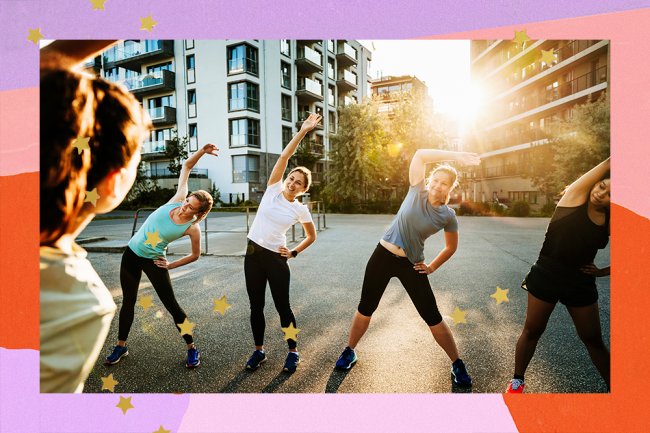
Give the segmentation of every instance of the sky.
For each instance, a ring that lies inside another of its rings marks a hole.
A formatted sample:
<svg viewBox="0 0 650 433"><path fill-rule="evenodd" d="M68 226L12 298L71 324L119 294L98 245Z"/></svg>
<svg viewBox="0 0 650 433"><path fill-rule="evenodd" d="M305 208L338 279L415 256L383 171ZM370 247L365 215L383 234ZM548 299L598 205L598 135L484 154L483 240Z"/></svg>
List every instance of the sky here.
<svg viewBox="0 0 650 433"><path fill-rule="evenodd" d="M470 40L361 40L360 42L372 51L372 78L377 78L377 73L386 76L412 75L425 82L433 101L435 111L445 113L462 123L469 122L480 104L480 92L470 83Z"/></svg>

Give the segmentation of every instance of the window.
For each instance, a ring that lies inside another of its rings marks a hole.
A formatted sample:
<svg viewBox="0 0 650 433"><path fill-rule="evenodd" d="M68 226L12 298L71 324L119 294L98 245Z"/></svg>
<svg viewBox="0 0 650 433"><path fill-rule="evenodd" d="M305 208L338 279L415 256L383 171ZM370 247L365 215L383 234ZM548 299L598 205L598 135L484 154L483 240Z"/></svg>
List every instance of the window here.
<svg viewBox="0 0 650 433"><path fill-rule="evenodd" d="M173 95L162 96L164 97L150 98L148 101L148 109L151 119L159 119L164 118L165 114L164 107L174 107L174 102Z"/></svg>
<svg viewBox="0 0 650 433"><path fill-rule="evenodd" d="M110 68L104 70L104 78L110 81L114 81L118 80L119 74L118 68Z"/></svg>
<svg viewBox="0 0 650 433"><path fill-rule="evenodd" d="M259 112L259 86L249 82L238 82L229 84L229 111L249 110Z"/></svg>
<svg viewBox="0 0 650 433"><path fill-rule="evenodd" d="M282 94L281 97L281 114L282 120L291 121L292 119L292 100L290 95Z"/></svg>
<svg viewBox="0 0 650 433"><path fill-rule="evenodd" d="M165 70L172 71L172 61L164 63L150 66L147 67L147 73L151 73L160 71Z"/></svg>
<svg viewBox="0 0 650 433"><path fill-rule="evenodd" d="M247 118L243 118L241 119L232 119L229 121L230 141L230 147L241 147L245 146L260 147L260 133L259 135L260 124L259 120Z"/></svg>
<svg viewBox="0 0 650 433"><path fill-rule="evenodd" d="M233 179L233 183L252 182L259 182L259 155L232 155Z"/></svg>
<svg viewBox="0 0 650 433"><path fill-rule="evenodd" d="M329 116L328 121L329 132L331 133L335 133L336 131L336 116L335 112L331 111L329 111L328 116Z"/></svg>
<svg viewBox="0 0 650 433"><path fill-rule="evenodd" d="M282 87L289 89L291 89L291 65L285 62L281 62L281 83Z"/></svg>
<svg viewBox="0 0 650 433"><path fill-rule="evenodd" d="M291 140L293 135L293 132L291 127L284 127L283 125L282 130L282 148L284 149L288 144Z"/></svg>
<svg viewBox="0 0 650 433"><path fill-rule="evenodd" d="M335 71L334 60L332 59L328 59L327 66L327 75L329 79L334 80L335 80Z"/></svg>
<svg viewBox="0 0 650 433"><path fill-rule="evenodd" d="M193 152L198 150L198 128L196 124L189 124L189 129L188 127L189 133L189 149L192 153Z"/></svg>
<svg viewBox="0 0 650 433"><path fill-rule="evenodd" d="M254 75L258 75L258 50L250 45L243 44L235 46L228 47L228 75L240 73L249 73Z"/></svg>
<svg viewBox="0 0 650 433"><path fill-rule="evenodd" d="M188 84L196 82L195 77L195 58L194 54L186 56L187 81Z"/></svg>
<svg viewBox="0 0 650 433"><path fill-rule="evenodd" d="M327 48L329 52L335 53L335 40L328 40L327 43Z"/></svg>
<svg viewBox="0 0 650 433"><path fill-rule="evenodd" d="M331 106L335 106L335 96L334 87L332 86L328 86L328 104Z"/></svg>
<svg viewBox="0 0 650 433"><path fill-rule="evenodd" d="M281 54L283 54L287 56L290 56L291 54L290 45L290 41L288 40L280 40L280 50Z"/></svg>
<svg viewBox="0 0 650 433"><path fill-rule="evenodd" d="M196 117L197 113L196 102L196 90L194 89L190 89L192 90L188 90L187 96L188 106L188 117L192 118Z"/></svg>
<svg viewBox="0 0 650 433"><path fill-rule="evenodd" d="M538 200L537 199L537 191L508 191L508 197L511 202L519 201L523 201L527 202L531 204L537 204Z"/></svg>
<svg viewBox="0 0 650 433"><path fill-rule="evenodd" d="M194 40L187 40L186 39L185 44L186 49L193 49L194 47Z"/></svg>

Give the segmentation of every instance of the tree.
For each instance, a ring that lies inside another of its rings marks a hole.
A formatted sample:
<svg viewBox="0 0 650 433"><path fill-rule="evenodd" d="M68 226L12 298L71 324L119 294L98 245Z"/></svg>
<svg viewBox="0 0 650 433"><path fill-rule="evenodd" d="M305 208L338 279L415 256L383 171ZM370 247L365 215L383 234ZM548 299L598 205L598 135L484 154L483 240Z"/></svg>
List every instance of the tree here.
<svg viewBox="0 0 650 433"><path fill-rule="evenodd" d="M187 136L179 137L177 132L175 129L172 133L174 137L170 140L168 140L165 149L165 156L170 159L168 167L172 175L176 177L179 176L181 171L183 162L188 158L188 150L189 139Z"/></svg>
<svg viewBox="0 0 650 433"><path fill-rule="evenodd" d="M315 163L321 158L317 151L318 144L313 140L308 140L306 139L301 141L297 148L295 153L291 161L297 166L303 166L311 170L313 170Z"/></svg>
<svg viewBox="0 0 650 433"><path fill-rule="evenodd" d="M377 113L376 106L371 102L348 105L339 109L339 123L337 133L331 137L331 145L329 179L328 183L323 192L331 201L349 203L356 202L373 198L377 190L384 186L388 168L387 149L390 139L385 129L382 117Z"/></svg>
<svg viewBox="0 0 650 433"><path fill-rule="evenodd" d="M610 114L609 105L604 93L597 101L591 101L574 107L571 119L561 122L558 129L549 134L549 144L534 150L531 166L528 176L537 187L550 198L555 196L576 179L610 155Z"/></svg>

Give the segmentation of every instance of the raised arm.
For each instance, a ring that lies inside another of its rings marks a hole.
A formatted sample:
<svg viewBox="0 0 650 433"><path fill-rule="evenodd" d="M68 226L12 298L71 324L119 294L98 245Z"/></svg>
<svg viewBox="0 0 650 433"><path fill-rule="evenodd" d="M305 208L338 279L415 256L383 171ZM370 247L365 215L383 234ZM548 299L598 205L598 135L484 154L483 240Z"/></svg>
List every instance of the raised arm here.
<svg viewBox="0 0 650 433"><path fill-rule="evenodd" d="M218 156L218 148L213 144L210 143L205 145L191 156L183 163L178 182L178 190L168 203L183 201L187 197L188 191L188 181L191 170L201 158L203 155L208 154Z"/></svg>
<svg viewBox="0 0 650 433"><path fill-rule="evenodd" d="M319 114L310 114L310 116L304 121L300 130L287 145L282 152L275 165L267 182L267 185L272 185L282 180L282 177L287 167L289 159L295 152L299 144L308 132L315 128L315 127L322 118Z"/></svg>
<svg viewBox="0 0 650 433"><path fill-rule="evenodd" d="M480 163L480 159L478 155L474 153L464 152L449 151L434 149L418 149L414 155L411 161L409 169L409 181L411 186L416 185L425 178L425 167L427 163L447 161L455 161L465 165L477 165Z"/></svg>
<svg viewBox="0 0 650 433"><path fill-rule="evenodd" d="M594 185L605 176L610 169L610 158L608 158L584 174L570 185L566 189L564 194L558 203L558 206L569 207L573 207L578 206L584 203L589 192Z"/></svg>

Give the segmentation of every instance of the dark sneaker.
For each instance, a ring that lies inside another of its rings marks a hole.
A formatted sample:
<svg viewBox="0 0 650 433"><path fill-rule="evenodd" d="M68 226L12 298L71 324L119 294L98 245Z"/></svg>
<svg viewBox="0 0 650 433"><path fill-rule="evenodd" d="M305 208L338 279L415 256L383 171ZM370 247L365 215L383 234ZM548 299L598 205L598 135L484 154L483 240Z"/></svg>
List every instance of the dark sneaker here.
<svg viewBox="0 0 650 433"><path fill-rule="evenodd" d="M113 350L111 354L105 359L104 365L113 365L118 363L121 359L129 354L127 346L122 346L116 345Z"/></svg>
<svg viewBox="0 0 650 433"><path fill-rule="evenodd" d="M336 363L336 368L342 370L348 370L354 366L358 359L356 354L354 350L349 347L346 347L338 359Z"/></svg>
<svg viewBox="0 0 650 433"><path fill-rule="evenodd" d="M468 387L472 386L472 380L466 369L466 368L462 360L458 359L452 365L451 372L453 376L453 382L458 385L464 387Z"/></svg>
<svg viewBox="0 0 650 433"><path fill-rule="evenodd" d="M253 370L257 370L263 362L265 362L267 359L264 351L260 350L255 350L249 359L246 364L246 369Z"/></svg>
<svg viewBox="0 0 650 433"><path fill-rule="evenodd" d="M296 371L297 367L300 362L300 358L298 352L289 352L285 361L284 368L282 369L286 372L293 373Z"/></svg>
<svg viewBox="0 0 650 433"><path fill-rule="evenodd" d="M188 368L194 368L199 366L200 364L200 354L199 350L195 347L188 349L188 352L186 366Z"/></svg>
<svg viewBox="0 0 650 433"><path fill-rule="evenodd" d="M525 384L523 380L519 379L511 379L506 390L506 394L507 393L519 394L524 393Z"/></svg>

